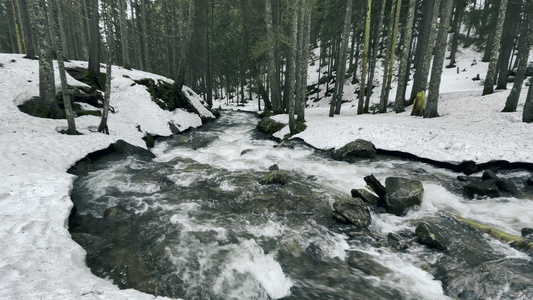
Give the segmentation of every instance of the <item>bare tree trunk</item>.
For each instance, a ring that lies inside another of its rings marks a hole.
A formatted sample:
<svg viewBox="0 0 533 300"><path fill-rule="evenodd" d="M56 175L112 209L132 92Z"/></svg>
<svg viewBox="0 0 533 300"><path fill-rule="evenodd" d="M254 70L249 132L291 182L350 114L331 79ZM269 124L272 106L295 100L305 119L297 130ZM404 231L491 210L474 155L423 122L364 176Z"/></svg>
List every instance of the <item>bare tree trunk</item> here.
<svg viewBox="0 0 533 300"><path fill-rule="evenodd" d="M124 2L124 0L117 0L118 4L120 19L120 29L122 49L123 67L127 69L131 69L130 61L129 56L129 46L128 31L126 19L126 6Z"/></svg>
<svg viewBox="0 0 533 300"><path fill-rule="evenodd" d="M39 61L39 84L40 108L43 116L55 118L62 117L56 100L56 96L54 72L52 57L52 49L50 43L48 27L49 29L48 21L46 15L47 10L45 0L37 0L32 2L31 12L33 17L32 20L33 25L37 33L37 41Z"/></svg>
<svg viewBox="0 0 533 300"><path fill-rule="evenodd" d="M67 134L72 135L78 134L75 124L74 115L70 98L63 57L63 42L60 40L65 37L60 34L60 28L59 24L63 21L62 16L59 12L59 6L62 4L57 0L49 1L49 5L53 5L53 20L54 24L52 24L55 33L57 58L59 72L60 76L62 93L63 97L63 102L68 125Z"/></svg>
<svg viewBox="0 0 533 300"><path fill-rule="evenodd" d="M90 18L89 27L90 41L89 62L88 69L89 75L98 78L100 71L100 36L99 25L98 0L89 0L90 5L89 6Z"/></svg>
<svg viewBox="0 0 533 300"><path fill-rule="evenodd" d="M101 121L98 128L98 132L109 134L108 124L107 124L109 109L111 90L111 78L112 74L111 70L112 66L112 44L114 39L113 35L112 26L112 19L111 11L112 9L110 4L108 4L105 11L106 15L105 21L106 29L106 51L107 55L106 68L106 74L105 91L103 107Z"/></svg>
<svg viewBox="0 0 533 300"><path fill-rule="evenodd" d="M523 122L528 123L532 123L533 121L533 84L530 84L526 98L523 111L522 120Z"/></svg>
<svg viewBox="0 0 533 300"><path fill-rule="evenodd" d="M388 102L389 94L392 78L393 69L395 58L395 53L399 22L401 7L401 0L397 0L397 3L393 7L391 11L391 24L392 22L392 13L396 8L396 13L392 27L392 34L388 43L388 51L386 61L388 69L384 73L382 89L380 101L379 113L385 113Z"/></svg>
<svg viewBox="0 0 533 300"><path fill-rule="evenodd" d="M344 24L343 31L341 37L341 42L340 49L341 55L337 63L337 68L334 97L332 98L330 111L329 116L333 118L333 114L340 114L342 102L343 90L344 86L346 69L347 59L348 44L351 24L353 1L351 0L346 0L346 9L344 19Z"/></svg>
<svg viewBox="0 0 533 300"><path fill-rule="evenodd" d="M304 27L302 47L302 59L300 67L301 79L300 90L299 95L303 105L302 110L298 113L297 117L297 121L301 122L305 122L305 110L307 103L307 88L308 66L308 58L310 38L311 24L311 6L314 1L311 0L309 4L303 8L305 9L304 16Z"/></svg>
<svg viewBox="0 0 533 300"><path fill-rule="evenodd" d="M360 91L359 97L357 114L364 114L364 107L365 85L366 75L367 69L369 44L370 26L371 6L372 0L368 0L368 4L366 17L365 28L365 36L363 65L363 69L361 74Z"/></svg>
<svg viewBox="0 0 533 300"><path fill-rule="evenodd" d="M530 49L530 45L533 40L533 29L531 25L533 22L533 13L531 10L533 6L529 0L525 5L524 13L524 17L521 24L520 35L518 43L518 55L517 59L519 64L518 67L511 92L507 98L505 106L502 112L515 112L517 108L526 71Z"/></svg>
<svg viewBox="0 0 533 300"><path fill-rule="evenodd" d="M185 32L184 37L182 41L182 47L180 60L178 68L177 76L175 79L173 86L175 97L179 97L182 89L185 82L185 78L189 53L191 47L192 41L192 34L194 22L194 0L191 0L189 4L188 13L188 18Z"/></svg>
<svg viewBox="0 0 533 300"><path fill-rule="evenodd" d="M292 20L289 32L289 44L290 48L288 52L287 65L287 73L285 94L287 92L288 100L289 128L291 134L296 134L296 127L294 115L295 106L294 85L294 81L296 68L295 63L295 54L297 50L297 40L298 18L298 12L300 4L300 0L295 0L292 7L293 13Z"/></svg>
<svg viewBox="0 0 533 300"><path fill-rule="evenodd" d="M498 56L497 73L496 89L507 89L507 85L509 72L509 62L512 55L513 57L513 50L518 32L518 28L522 6L522 1L516 3L512 1L507 3L508 5L504 22L500 46L500 51Z"/></svg>
<svg viewBox="0 0 533 300"><path fill-rule="evenodd" d="M404 104L405 101L406 83L409 77L410 66L409 61L409 56L411 48L412 37L412 33L414 17L414 13L416 4L416 0L409 0L409 5L407 18L406 23L404 26L404 37L400 62L398 78L398 84L397 91L395 99L395 112L400 113L405 111Z"/></svg>
<svg viewBox="0 0 533 300"><path fill-rule="evenodd" d="M152 71L151 64L151 60L149 50L148 32L147 28L147 24L146 1L148 0L141 0L141 24L142 36L143 58L143 62L145 71L151 72Z"/></svg>
<svg viewBox="0 0 533 300"><path fill-rule="evenodd" d="M493 41L489 64L487 74L484 82L484 86L482 95L486 95L494 93L494 85L496 77L496 66L498 59L498 55L500 51L500 44L503 28L505 16L508 0L501 0L500 6L496 23L496 30L493 35Z"/></svg>
<svg viewBox="0 0 533 300"><path fill-rule="evenodd" d="M379 16L377 20L377 24L371 26L371 35L373 38L371 43L372 47L372 53L369 64L370 64L370 68L368 76L367 86L366 97L364 108L364 112L367 113L369 112L370 100L372 94L374 79L375 71L377 60L378 48L380 48L380 42L382 36L384 24L384 18L385 12L386 0L381 0L381 6Z"/></svg>
<svg viewBox="0 0 533 300"><path fill-rule="evenodd" d="M35 48L33 42L33 35L32 30L29 19L28 6L26 2L30 0L20 0L19 4L20 4L19 8L21 22L24 35L24 40L26 57L31 59L35 59Z"/></svg>
<svg viewBox="0 0 533 300"><path fill-rule="evenodd" d="M441 20L438 31L435 49L435 54L432 67L427 100L426 108L424 112L424 118L429 118L438 117L438 101L441 79L443 65L445 57L449 29L451 12L453 5L453 0L443 0L443 6L441 16Z"/></svg>
<svg viewBox="0 0 533 300"><path fill-rule="evenodd" d="M20 9L16 0L11 0L12 7L13 13L13 17L15 30L17 41L17 45L18 53L24 53L26 52L24 44L24 35L20 24L21 24L19 11Z"/></svg>
<svg viewBox="0 0 533 300"><path fill-rule="evenodd" d="M272 13L271 0L265 0L265 15L267 35L268 44L268 71L268 78L270 90L270 97L272 108L274 113L280 113L282 112L280 100L279 95L278 86L276 83L276 77L275 52L275 48L274 37L272 21ZM264 110L267 110L266 106ZM279 74L278 77L279 80Z"/></svg>

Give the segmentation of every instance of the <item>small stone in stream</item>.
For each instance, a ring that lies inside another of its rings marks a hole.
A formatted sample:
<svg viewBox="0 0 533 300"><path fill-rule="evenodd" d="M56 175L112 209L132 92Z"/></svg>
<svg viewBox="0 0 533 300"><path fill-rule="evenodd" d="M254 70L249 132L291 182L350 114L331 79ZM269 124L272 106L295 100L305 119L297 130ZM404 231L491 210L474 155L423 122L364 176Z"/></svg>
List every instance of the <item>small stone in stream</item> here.
<svg viewBox="0 0 533 300"><path fill-rule="evenodd" d="M464 161L460 163L458 167L459 167L460 171L467 175L470 175L476 173L478 170L477 164L473 161Z"/></svg>
<svg viewBox="0 0 533 300"><path fill-rule="evenodd" d="M279 166L276 164L275 164L269 167L270 172L271 171L275 170L279 170Z"/></svg>
<svg viewBox="0 0 533 300"><path fill-rule="evenodd" d="M424 191L423 185L420 181L398 177L389 177L385 179L386 192L385 199L387 206L387 212L400 216L405 215L410 208L421 205Z"/></svg>
<svg viewBox="0 0 533 300"><path fill-rule="evenodd" d="M489 180L491 179L496 181L499 180L498 176L491 170L485 170L482 176L482 180Z"/></svg>
<svg viewBox="0 0 533 300"><path fill-rule="evenodd" d="M261 185L279 184L283 185L287 182L288 178L288 176L285 172L278 170L272 170L264 176L263 177L260 181Z"/></svg>
<svg viewBox="0 0 533 300"><path fill-rule="evenodd" d="M529 177L526 183L531 186L533 186L533 175L530 177Z"/></svg>
<svg viewBox="0 0 533 300"><path fill-rule="evenodd" d="M529 239L533 239L533 228L522 228L521 233L522 237L528 238Z"/></svg>

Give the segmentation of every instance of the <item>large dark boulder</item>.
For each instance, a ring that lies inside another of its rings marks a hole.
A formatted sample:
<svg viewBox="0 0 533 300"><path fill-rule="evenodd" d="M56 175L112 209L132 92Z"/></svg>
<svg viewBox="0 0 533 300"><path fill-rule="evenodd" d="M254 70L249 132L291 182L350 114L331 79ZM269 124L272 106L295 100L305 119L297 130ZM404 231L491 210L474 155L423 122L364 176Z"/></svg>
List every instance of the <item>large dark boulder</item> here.
<svg viewBox="0 0 533 300"><path fill-rule="evenodd" d="M375 146L370 142L362 139L358 139L353 141L340 148L333 151L331 156L336 160L345 160L350 157L367 158L374 158L376 155L376 151Z"/></svg>
<svg viewBox="0 0 533 300"><path fill-rule="evenodd" d="M436 227L427 222L421 222L417 227L415 232L421 243L429 247L440 250L447 250L447 243L448 243L438 229L438 227Z"/></svg>
<svg viewBox="0 0 533 300"><path fill-rule="evenodd" d="M387 206L387 212L400 216L405 215L410 208L414 206L421 206L424 190L423 186L420 181L398 177L389 177L385 179L386 192L385 199Z"/></svg>
<svg viewBox="0 0 533 300"><path fill-rule="evenodd" d="M335 212L341 215L356 226L361 229L365 229L369 226L371 222L371 218L370 213L365 203L361 199L357 198L347 198L336 201L333 205Z"/></svg>
<svg viewBox="0 0 533 300"><path fill-rule="evenodd" d="M272 170L264 176L262 178L260 181L261 184L266 185L275 184L279 184L283 185L287 182L288 178L288 176L284 171L276 170Z"/></svg>
<svg viewBox="0 0 533 300"><path fill-rule="evenodd" d="M500 189L498 188L497 181L493 179L485 180L478 182L472 182L464 186L463 191L463 195L468 198L472 199L476 197L500 197L501 195Z"/></svg>
<svg viewBox="0 0 533 300"><path fill-rule="evenodd" d="M117 152L117 153L129 155L138 155L143 157L154 158L155 158L155 155L151 152L150 151L140 147L132 145L128 143L123 140L119 140L112 144L113 149Z"/></svg>

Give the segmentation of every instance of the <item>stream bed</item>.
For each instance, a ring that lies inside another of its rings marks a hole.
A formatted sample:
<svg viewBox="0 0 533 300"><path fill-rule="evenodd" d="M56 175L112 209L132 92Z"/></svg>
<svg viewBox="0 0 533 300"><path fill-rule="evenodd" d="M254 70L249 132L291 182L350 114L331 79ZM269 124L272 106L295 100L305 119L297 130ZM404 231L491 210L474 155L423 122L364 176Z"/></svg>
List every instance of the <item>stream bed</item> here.
<svg viewBox="0 0 533 300"><path fill-rule="evenodd" d="M475 297L501 299L531 299L533 295L533 265L530 257L485 235L466 229L451 216L459 215L486 223L513 234L520 235L520 228L533 226L533 200L508 197L472 200L462 198L462 184L455 178L460 174L421 163L382 156L350 163L332 160L328 152L317 151L299 142L286 142L281 145L256 131L257 117L250 113L225 112L218 120L156 144L152 150L156 157L152 159L136 156L103 158L78 171L71 195L75 205L69 225L72 236L87 252L87 264L95 275L111 280L121 288L132 288L156 295L187 299L468 299ZM363 177L372 174L383 183L388 176L399 176L422 181L425 191L422 205L402 218L371 208L372 222L368 230L360 230L351 225L337 223L332 217L332 203L350 196L350 189L366 187ZM414 230L420 221L433 219L438 223L448 223L458 249L445 252L431 249L418 243ZM274 164L290 176L286 185L262 185L258 182ZM514 181L519 186L532 174L516 169L499 175ZM481 248L480 252L470 253L471 248ZM462 252L469 257L457 261Z"/></svg>

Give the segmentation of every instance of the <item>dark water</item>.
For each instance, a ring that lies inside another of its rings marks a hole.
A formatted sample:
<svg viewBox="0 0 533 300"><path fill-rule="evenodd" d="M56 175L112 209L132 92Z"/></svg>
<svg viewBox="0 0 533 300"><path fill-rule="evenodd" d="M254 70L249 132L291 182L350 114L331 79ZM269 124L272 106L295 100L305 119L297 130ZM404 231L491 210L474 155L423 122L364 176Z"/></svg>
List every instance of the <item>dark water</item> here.
<svg viewBox="0 0 533 300"><path fill-rule="evenodd" d="M71 195L76 205L77 215L70 225L73 238L87 250L87 263L96 275L110 279L122 288L133 288L153 294L189 299L446 299L441 282L435 279L428 266L433 266L442 254L412 241L407 250L396 251L387 238L388 233L404 233L412 240L413 220L446 212L484 219L512 231L516 231L533 218L533 207L530 203L515 199L494 199L482 205L464 200L460 195L461 188L455 179L458 174L422 164L387 158L349 163L335 161L303 145L295 144L282 148L254 131L257 118L244 113L226 113L217 121L157 145L153 152L158 156L153 160L132 156L119 160L104 160L93 165L91 171L78 176ZM423 181L426 192L422 208L403 217L372 212L373 220L369 231L361 232L352 227L335 223L331 217L332 203L341 198L350 196L350 189L365 187L363 177L372 174L382 181L389 176L405 176ZM264 186L258 182L274 163L289 174L287 185ZM519 256L502 244L500 251ZM506 208L496 212L485 208L489 206ZM517 218L512 216L525 209L531 210Z"/></svg>

